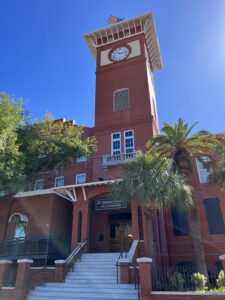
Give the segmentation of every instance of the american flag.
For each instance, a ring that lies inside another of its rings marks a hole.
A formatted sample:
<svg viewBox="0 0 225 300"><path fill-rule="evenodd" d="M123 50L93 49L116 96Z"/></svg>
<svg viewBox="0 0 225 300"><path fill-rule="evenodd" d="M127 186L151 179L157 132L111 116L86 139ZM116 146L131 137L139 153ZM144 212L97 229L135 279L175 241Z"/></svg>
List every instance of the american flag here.
<svg viewBox="0 0 225 300"><path fill-rule="evenodd" d="M119 22L124 20L124 18L117 18L115 15L111 14L108 19L108 24L111 24Z"/></svg>

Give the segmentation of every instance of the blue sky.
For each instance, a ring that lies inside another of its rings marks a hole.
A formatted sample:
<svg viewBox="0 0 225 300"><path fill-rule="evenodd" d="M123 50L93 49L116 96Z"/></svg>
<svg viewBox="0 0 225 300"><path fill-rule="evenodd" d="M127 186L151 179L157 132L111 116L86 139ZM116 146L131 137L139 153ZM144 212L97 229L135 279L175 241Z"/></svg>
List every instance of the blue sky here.
<svg viewBox="0 0 225 300"><path fill-rule="evenodd" d="M163 65L163 70L154 73L157 103L160 125L165 121L173 124L180 117L191 123L199 121L198 129L205 129L215 132L225 132L225 0L124 0L105 1L47 0L0 0L0 35L1 39L0 56L0 90L16 97L21 97L25 100L30 99L25 105L33 118L42 118L47 110L56 118L75 119L78 125L94 126L95 76L95 63L83 39L82 34L107 26L107 19L111 13L127 19L147 12L152 11L154 16Z"/></svg>

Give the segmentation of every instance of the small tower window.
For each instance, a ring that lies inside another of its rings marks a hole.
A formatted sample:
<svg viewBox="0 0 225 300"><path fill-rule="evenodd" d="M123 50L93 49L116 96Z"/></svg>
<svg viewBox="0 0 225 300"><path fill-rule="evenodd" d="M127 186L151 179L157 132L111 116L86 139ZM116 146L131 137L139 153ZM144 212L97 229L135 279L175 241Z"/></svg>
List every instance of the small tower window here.
<svg viewBox="0 0 225 300"><path fill-rule="evenodd" d="M122 89L115 91L114 92L114 112L124 110L128 110L130 108L129 99L129 89L125 88L127 89Z"/></svg>

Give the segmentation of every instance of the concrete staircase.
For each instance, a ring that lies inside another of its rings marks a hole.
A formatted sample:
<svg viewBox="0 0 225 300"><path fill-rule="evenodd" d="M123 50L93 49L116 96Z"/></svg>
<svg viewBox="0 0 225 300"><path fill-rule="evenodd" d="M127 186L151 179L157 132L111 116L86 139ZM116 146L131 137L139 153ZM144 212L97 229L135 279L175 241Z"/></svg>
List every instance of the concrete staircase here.
<svg viewBox="0 0 225 300"><path fill-rule="evenodd" d="M112 300L116 299L123 300L138 300L138 293L134 286L135 285L121 284L117 284L116 269L116 263L120 253L91 253L89 254L83 254L80 261L76 262L72 270L68 272L64 283L48 283L44 286L37 287L32 292L31 290L26 300L99 300Z"/></svg>

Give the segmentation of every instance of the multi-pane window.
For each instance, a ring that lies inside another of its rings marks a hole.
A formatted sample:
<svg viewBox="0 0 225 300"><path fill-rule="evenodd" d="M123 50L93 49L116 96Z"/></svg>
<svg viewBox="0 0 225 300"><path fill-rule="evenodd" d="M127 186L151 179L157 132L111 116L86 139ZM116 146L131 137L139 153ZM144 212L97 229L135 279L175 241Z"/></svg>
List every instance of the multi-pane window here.
<svg viewBox="0 0 225 300"><path fill-rule="evenodd" d="M112 133L111 137L112 139L112 144L111 142L112 148L112 155L116 155L121 154L121 133Z"/></svg>
<svg viewBox="0 0 225 300"><path fill-rule="evenodd" d="M86 174L84 173L82 174L77 174L76 177L76 184L81 184L86 182Z"/></svg>
<svg viewBox="0 0 225 300"><path fill-rule="evenodd" d="M44 179L39 179L35 181L35 185L34 189L37 190L42 190L44 187Z"/></svg>
<svg viewBox="0 0 225 300"><path fill-rule="evenodd" d="M120 90L114 91L114 95L113 93L114 99L114 112L124 110L128 110L130 108L129 99L129 89L122 89Z"/></svg>
<svg viewBox="0 0 225 300"><path fill-rule="evenodd" d="M206 168L202 162L198 159L196 159L196 161L198 172L200 183L204 183L208 182L208 177L211 173L212 172L211 168L209 169ZM206 157L202 157L203 160L206 161L209 159Z"/></svg>
<svg viewBox="0 0 225 300"><path fill-rule="evenodd" d="M65 186L64 185L64 176L59 176L61 177L56 177L55 180L55 187Z"/></svg>
<svg viewBox="0 0 225 300"><path fill-rule="evenodd" d="M133 153L134 151L134 135L133 130L128 130L130 131L125 131L124 134L124 152L127 153Z"/></svg>
<svg viewBox="0 0 225 300"><path fill-rule="evenodd" d="M83 162L87 161L87 158L84 156L80 156L82 157L77 158L77 162Z"/></svg>

